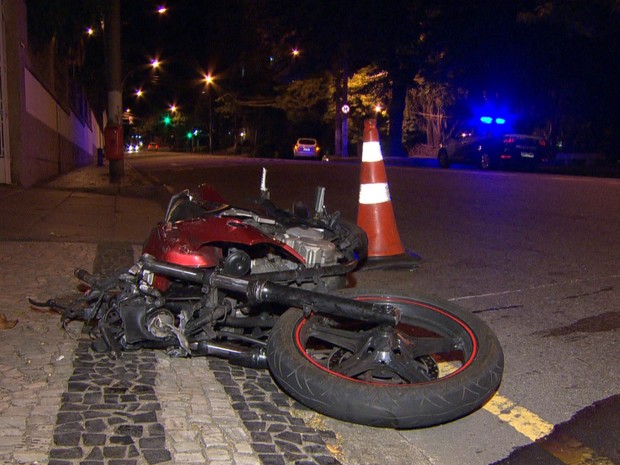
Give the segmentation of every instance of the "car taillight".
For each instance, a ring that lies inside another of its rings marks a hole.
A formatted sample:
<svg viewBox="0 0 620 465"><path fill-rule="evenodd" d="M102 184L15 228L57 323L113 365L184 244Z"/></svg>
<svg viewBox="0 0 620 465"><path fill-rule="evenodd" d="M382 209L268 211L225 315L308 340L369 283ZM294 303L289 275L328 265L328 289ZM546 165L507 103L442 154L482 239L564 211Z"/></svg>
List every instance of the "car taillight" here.
<svg viewBox="0 0 620 465"><path fill-rule="evenodd" d="M501 154L500 157L500 159L510 159L512 158L511 155L505 154Z"/></svg>
<svg viewBox="0 0 620 465"><path fill-rule="evenodd" d="M539 145L543 147L547 146L546 145L546 141L544 139L540 139L538 142Z"/></svg>
<svg viewBox="0 0 620 465"><path fill-rule="evenodd" d="M515 138L513 137L505 137L503 141L504 144L510 144L515 142Z"/></svg>

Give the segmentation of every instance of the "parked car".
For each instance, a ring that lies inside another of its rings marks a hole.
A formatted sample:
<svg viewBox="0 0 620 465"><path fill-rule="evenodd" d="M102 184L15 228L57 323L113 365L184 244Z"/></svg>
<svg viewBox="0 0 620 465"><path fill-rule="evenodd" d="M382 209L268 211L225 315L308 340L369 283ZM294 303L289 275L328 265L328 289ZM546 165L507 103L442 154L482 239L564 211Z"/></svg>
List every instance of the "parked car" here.
<svg viewBox="0 0 620 465"><path fill-rule="evenodd" d="M320 148L316 139L312 138L299 138L293 148L293 157L298 158L321 159L321 154Z"/></svg>
<svg viewBox="0 0 620 465"><path fill-rule="evenodd" d="M508 168L534 169L538 163L547 158L547 144L544 138L537 136L521 134L506 134L499 136L487 135L479 136L471 132L462 132L456 138L441 146L437 154L439 166L446 169L453 163L462 163L475 165L485 170Z"/></svg>

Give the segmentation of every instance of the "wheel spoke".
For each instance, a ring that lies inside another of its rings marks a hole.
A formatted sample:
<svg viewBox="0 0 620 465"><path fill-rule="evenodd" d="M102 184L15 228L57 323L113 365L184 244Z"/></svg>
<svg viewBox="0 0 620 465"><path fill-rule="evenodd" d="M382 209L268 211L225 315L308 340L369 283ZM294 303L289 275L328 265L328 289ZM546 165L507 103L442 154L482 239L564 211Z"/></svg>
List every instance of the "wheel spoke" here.
<svg viewBox="0 0 620 465"><path fill-rule="evenodd" d="M431 381L437 378L437 368L431 355L440 355L462 350L464 342L461 337L422 337L412 336L397 329L385 326L380 326L363 331L333 327L326 324L326 320L317 317L310 326L308 332L308 340L314 339L316 346L308 353L313 353L316 360L330 369L350 378L365 379L372 379L379 382L400 383L415 383Z"/></svg>
<svg viewBox="0 0 620 465"><path fill-rule="evenodd" d="M425 365L407 356L395 356L397 357L392 357L387 365L391 371L392 371L405 381L410 383L430 381L432 379L427 370Z"/></svg>
<svg viewBox="0 0 620 465"><path fill-rule="evenodd" d="M339 373L349 377L355 378L369 371L379 368L379 365L372 355L365 353L359 353L353 355L343 362L334 367Z"/></svg>
<svg viewBox="0 0 620 465"><path fill-rule="evenodd" d="M458 338L423 338L417 337L413 338L407 337L406 340L412 344L412 358L416 358L424 355L441 354L452 352L461 348L463 343L462 339Z"/></svg>
<svg viewBox="0 0 620 465"><path fill-rule="evenodd" d="M368 339L368 335L366 331L359 332L355 332L347 330L343 330L316 323L312 325L312 326L309 332L309 336L345 349L351 352L357 352L364 344Z"/></svg>
<svg viewBox="0 0 620 465"><path fill-rule="evenodd" d="M375 379L390 379L394 381L419 382L429 381L433 378L429 373L426 365L414 359L412 347L399 344L393 347L389 344L382 343L380 347L372 348L374 342L378 342L371 337L362 348L342 362L331 368L346 376L356 378L368 373Z"/></svg>
<svg viewBox="0 0 620 465"><path fill-rule="evenodd" d="M429 366L419 359L427 356L454 351L461 342L460 339L447 338L411 337L387 327L379 327L366 331L357 332L326 326L315 322L309 332L309 336L320 341L334 346L331 352L331 356L324 357L322 361L331 369L351 378L366 377L412 383L429 381L436 377L429 370Z"/></svg>

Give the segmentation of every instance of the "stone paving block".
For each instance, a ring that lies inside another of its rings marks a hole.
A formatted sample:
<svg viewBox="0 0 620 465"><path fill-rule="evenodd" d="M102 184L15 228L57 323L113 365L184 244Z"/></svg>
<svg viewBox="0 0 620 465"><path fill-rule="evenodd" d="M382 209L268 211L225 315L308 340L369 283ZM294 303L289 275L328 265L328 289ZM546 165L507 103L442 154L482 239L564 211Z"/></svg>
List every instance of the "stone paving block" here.
<svg viewBox="0 0 620 465"><path fill-rule="evenodd" d="M0 419L0 437L13 436L21 436L23 432L18 429L7 424L5 425L2 424L2 419Z"/></svg>
<svg viewBox="0 0 620 465"><path fill-rule="evenodd" d="M214 446L208 446L206 449L206 455L209 460L230 460L232 455L228 447Z"/></svg>
<svg viewBox="0 0 620 465"><path fill-rule="evenodd" d="M48 454L47 450L43 451L27 450L18 450L13 455L14 459L19 463L31 464L44 463L48 459Z"/></svg>
<svg viewBox="0 0 620 465"><path fill-rule="evenodd" d="M226 442L227 434L226 435L217 427L214 432L213 429L201 430L201 439L207 446L212 445L222 444Z"/></svg>
<svg viewBox="0 0 620 465"><path fill-rule="evenodd" d="M6 411L5 411L2 418L0 418L0 432L6 430L17 430L21 431L25 430L26 424L27 416L18 416L12 415Z"/></svg>
<svg viewBox="0 0 620 465"><path fill-rule="evenodd" d="M21 434L16 434L11 436L7 435L0 435L0 447L5 448L11 446L17 446L21 444L22 444L23 439Z"/></svg>
<svg viewBox="0 0 620 465"><path fill-rule="evenodd" d="M139 441L139 445L141 449L161 449L165 448L165 438L162 436L155 437L151 437L141 438Z"/></svg>
<svg viewBox="0 0 620 465"><path fill-rule="evenodd" d="M193 441L180 441L176 442L171 442L171 446L176 458L179 453L189 453L200 452L202 449L201 445Z"/></svg>
<svg viewBox="0 0 620 465"><path fill-rule="evenodd" d="M191 462L200 463L205 463L206 459L202 453L203 452L178 452L174 454L174 462L179 464L186 463L193 463Z"/></svg>
<svg viewBox="0 0 620 465"><path fill-rule="evenodd" d="M83 450L79 447L72 447L70 448L52 448L50 452L50 458L61 459L78 459L83 457Z"/></svg>
<svg viewBox="0 0 620 465"><path fill-rule="evenodd" d="M103 446L103 455L105 459L114 458L124 458L127 452L127 448L123 446ZM100 443L96 445L101 445Z"/></svg>
<svg viewBox="0 0 620 465"><path fill-rule="evenodd" d="M253 454L249 455L250 454L234 454L233 459L235 465L262 465L259 458Z"/></svg>
<svg viewBox="0 0 620 465"><path fill-rule="evenodd" d="M252 447L246 442L238 442L234 444L235 455L240 454L252 454Z"/></svg>

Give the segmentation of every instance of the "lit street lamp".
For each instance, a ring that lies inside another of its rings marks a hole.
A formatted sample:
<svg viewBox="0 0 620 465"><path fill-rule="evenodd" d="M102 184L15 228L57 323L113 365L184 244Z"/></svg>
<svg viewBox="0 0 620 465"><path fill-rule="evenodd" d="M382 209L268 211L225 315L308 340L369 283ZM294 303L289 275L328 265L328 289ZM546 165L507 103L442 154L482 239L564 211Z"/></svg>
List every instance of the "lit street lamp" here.
<svg viewBox="0 0 620 465"><path fill-rule="evenodd" d="M213 82L213 78L210 74L204 75L204 80L206 84L206 88L208 99L209 123L209 154L212 154L212 139L213 135L212 130L212 107L210 87Z"/></svg>
<svg viewBox="0 0 620 465"><path fill-rule="evenodd" d="M158 58L154 58L147 64L140 65L135 67L125 74L121 82L121 88L124 88L126 83L129 78L133 76L136 72L144 70L149 68L154 71L160 69L162 62ZM138 95L138 91L136 91L136 95ZM141 89L138 90L142 93Z"/></svg>

